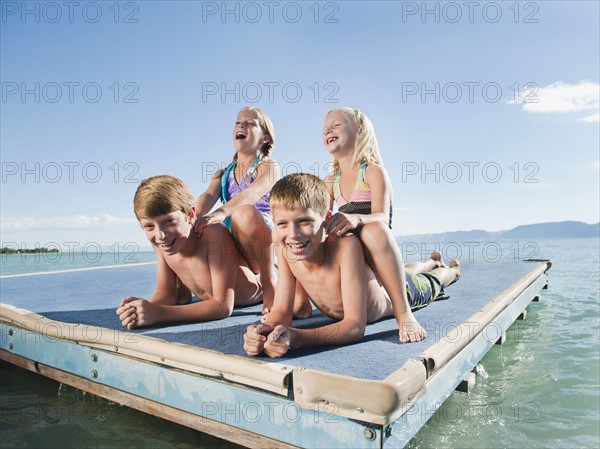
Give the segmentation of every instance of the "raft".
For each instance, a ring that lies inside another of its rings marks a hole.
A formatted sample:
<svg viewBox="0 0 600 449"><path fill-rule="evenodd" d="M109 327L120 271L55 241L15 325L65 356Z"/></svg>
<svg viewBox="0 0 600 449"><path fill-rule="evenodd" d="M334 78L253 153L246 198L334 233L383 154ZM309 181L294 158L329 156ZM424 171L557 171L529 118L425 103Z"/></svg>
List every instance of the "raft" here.
<svg viewBox="0 0 600 449"><path fill-rule="evenodd" d="M525 318L526 310L548 284L549 260L533 260L523 262L463 263L461 280L447 289L450 297L415 312L416 318L427 331L427 338L419 343L400 344L395 319L384 319L367 326L365 337L358 343L342 346L292 350L282 359L250 358L243 352L243 335L248 325L259 322L261 306L235 309L231 317L219 321L195 323L172 323L129 332L120 325L115 310L122 296L150 296L155 284L155 264L141 264L0 278L0 359L123 405L247 447L280 448L402 448L456 389L466 391L474 381L473 369L495 343L503 343L506 332L515 320ZM295 321L297 327L315 327L331 321L314 311L312 319Z"/></svg>

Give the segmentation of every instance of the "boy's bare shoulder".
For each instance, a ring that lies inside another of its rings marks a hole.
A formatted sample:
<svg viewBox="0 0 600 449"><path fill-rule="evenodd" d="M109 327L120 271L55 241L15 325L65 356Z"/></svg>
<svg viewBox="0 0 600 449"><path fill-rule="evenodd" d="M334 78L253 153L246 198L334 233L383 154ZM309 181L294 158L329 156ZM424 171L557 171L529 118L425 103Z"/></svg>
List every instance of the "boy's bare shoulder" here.
<svg viewBox="0 0 600 449"><path fill-rule="evenodd" d="M230 238L230 232L224 225L220 224L213 224L206 226L203 232L202 237L202 243L217 243L222 242Z"/></svg>

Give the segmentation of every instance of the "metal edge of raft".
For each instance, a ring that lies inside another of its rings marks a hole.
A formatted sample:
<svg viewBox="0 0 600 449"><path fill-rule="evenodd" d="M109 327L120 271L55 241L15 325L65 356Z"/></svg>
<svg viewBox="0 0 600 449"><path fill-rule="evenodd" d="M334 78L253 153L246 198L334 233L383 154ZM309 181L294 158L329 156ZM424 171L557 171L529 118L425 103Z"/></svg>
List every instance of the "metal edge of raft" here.
<svg viewBox="0 0 600 449"><path fill-rule="evenodd" d="M166 341L151 337L91 326L58 322L26 310L0 303L1 335L0 358L50 377L70 380L64 382L131 407L127 402L116 400L121 395L130 395L137 400L135 408L246 446L287 447L377 447L405 445L494 344L485 330L498 327L505 331L546 285L551 261L535 260L541 263L470 318L424 352L421 360L409 360L399 369L381 381L359 379L320 371L271 363ZM244 416L243 409L250 404L255 408L254 417ZM152 385L143 379L158 379L161 385ZM215 431L220 425L229 428L230 432ZM191 413L202 425L195 422L185 413ZM227 411L232 405L243 411ZM37 344L24 344L35 339ZM48 345L38 344L42 338ZM103 372L114 373L105 378Z"/></svg>

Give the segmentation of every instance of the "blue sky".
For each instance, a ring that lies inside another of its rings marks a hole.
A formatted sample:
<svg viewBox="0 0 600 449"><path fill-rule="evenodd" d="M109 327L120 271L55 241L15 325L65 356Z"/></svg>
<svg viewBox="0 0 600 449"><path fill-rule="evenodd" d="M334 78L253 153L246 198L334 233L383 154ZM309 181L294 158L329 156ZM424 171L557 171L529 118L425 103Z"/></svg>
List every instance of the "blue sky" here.
<svg viewBox="0 0 600 449"><path fill-rule="evenodd" d="M328 110L340 106L360 107L374 123L385 165L393 182L394 232L400 235L474 229L499 230L529 223L566 220L599 221L599 2L526 2L227 2L166 1L106 2L2 2L1 37L1 245L43 246L54 241L66 249L68 242L109 244L146 243L132 213L132 198L138 182L147 176L165 172L182 178L197 195L202 192L215 168L229 161L233 153L231 129L238 110L247 105L261 106L275 122L276 144L273 154L286 173L303 170L325 177L330 159L321 142L323 117Z"/></svg>

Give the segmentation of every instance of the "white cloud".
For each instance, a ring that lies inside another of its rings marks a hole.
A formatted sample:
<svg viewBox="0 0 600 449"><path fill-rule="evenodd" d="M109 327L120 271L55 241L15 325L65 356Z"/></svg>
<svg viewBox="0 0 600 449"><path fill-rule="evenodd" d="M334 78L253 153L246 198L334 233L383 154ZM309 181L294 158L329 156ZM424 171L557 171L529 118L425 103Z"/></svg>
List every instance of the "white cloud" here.
<svg viewBox="0 0 600 449"><path fill-rule="evenodd" d="M583 118L579 120L584 121L588 123L596 123L600 122L600 113L597 113Z"/></svg>
<svg viewBox="0 0 600 449"><path fill-rule="evenodd" d="M516 102L514 98L507 103L510 104L523 104L523 108L526 112L535 113L563 113L586 112L591 114L579 120L591 123L596 123L600 121L600 115L598 111L600 108L600 84L588 81L583 81L578 84L570 84L559 81L547 86L535 89L530 88L519 93L519 97Z"/></svg>
<svg viewBox="0 0 600 449"><path fill-rule="evenodd" d="M582 170L585 172L596 172L600 170L600 161L596 160L588 163L575 164L574 167L577 169Z"/></svg>
<svg viewBox="0 0 600 449"><path fill-rule="evenodd" d="M98 214L100 215L88 216L84 215L64 216L38 218L34 217L3 217L0 222L0 228L4 231L28 231L41 230L64 229L79 229L100 228L108 226L114 227L117 226L131 226L136 224L135 218L125 218L117 217L107 214Z"/></svg>

